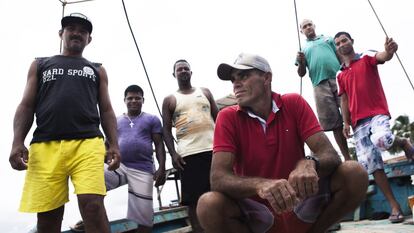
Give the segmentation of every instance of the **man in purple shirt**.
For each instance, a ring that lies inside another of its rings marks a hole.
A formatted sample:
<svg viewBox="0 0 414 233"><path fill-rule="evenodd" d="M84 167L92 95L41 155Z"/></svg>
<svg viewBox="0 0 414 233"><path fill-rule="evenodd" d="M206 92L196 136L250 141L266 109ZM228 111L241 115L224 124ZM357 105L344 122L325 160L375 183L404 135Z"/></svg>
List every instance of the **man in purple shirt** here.
<svg viewBox="0 0 414 233"><path fill-rule="evenodd" d="M144 100L144 94L142 88L136 85L132 85L127 87L124 93L124 101L128 111L117 117L117 122L118 142L121 154L121 166L113 172L105 168L105 180L107 191L118 188L128 183L128 203L127 218L136 221L139 225L137 233L151 232L153 224L153 186L157 187L165 183L165 150L163 142L161 122L157 116L147 113L141 111ZM156 171L153 158L153 142L155 146L155 153L159 165ZM81 230L83 226L82 222L78 222L71 230Z"/></svg>
<svg viewBox="0 0 414 233"><path fill-rule="evenodd" d="M132 85L127 87L124 93L124 101L128 111L117 118L118 143L120 148L121 156L121 167L114 171L105 170L105 179L107 190L114 189L128 183L128 205L127 218L136 221L139 225L138 232L151 232L153 223L153 202L152 198L153 190L153 181L155 181L155 187L165 184L165 151L163 142L161 122L157 116L150 114L141 111L144 100L144 94L142 89L136 85ZM155 153L159 165L158 170L155 170L153 155L153 142L155 146Z"/></svg>

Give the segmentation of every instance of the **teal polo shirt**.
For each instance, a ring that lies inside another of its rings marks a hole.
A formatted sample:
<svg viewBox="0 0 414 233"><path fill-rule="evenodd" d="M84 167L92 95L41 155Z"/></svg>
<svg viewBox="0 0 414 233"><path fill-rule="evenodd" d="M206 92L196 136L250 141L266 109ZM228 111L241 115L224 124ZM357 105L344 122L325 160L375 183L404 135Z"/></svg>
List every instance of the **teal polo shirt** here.
<svg viewBox="0 0 414 233"><path fill-rule="evenodd" d="M310 78L314 87L318 85L322 81L326 79L335 79L337 71L340 69L340 64L336 56L336 50L334 42L332 37L328 37L320 35L311 40L306 39L306 43L303 49L303 52L305 55Z"/></svg>

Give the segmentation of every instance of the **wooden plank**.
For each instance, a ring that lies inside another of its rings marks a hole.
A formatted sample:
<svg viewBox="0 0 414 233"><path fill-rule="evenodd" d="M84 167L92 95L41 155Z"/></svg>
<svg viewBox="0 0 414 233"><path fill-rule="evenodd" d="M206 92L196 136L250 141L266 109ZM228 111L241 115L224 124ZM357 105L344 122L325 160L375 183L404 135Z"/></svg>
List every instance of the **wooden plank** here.
<svg viewBox="0 0 414 233"><path fill-rule="evenodd" d="M155 212L154 215L154 225L156 225L160 223L169 222L178 219L188 218L188 208L185 206L180 206L182 207L178 207L160 210Z"/></svg>
<svg viewBox="0 0 414 233"><path fill-rule="evenodd" d="M412 219L412 216L406 216L405 221L406 222L394 224L390 223L387 219L383 220L374 221L366 220L354 222L341 222L341 229L338 233L362 233L360 232L369 233L405 233L414 232L414 227Z"/></svg>
<svg viewBox="0 0 414 233"><path fill-rule="evenodd" d="M185 233L192 232L192 227L190 226L186 226L188 227L185 227L178 229L170 231L164 232L167 233Z"/></svg>
<svg viewBox="0 0 414 233"><path fill-rule="evenodd" d="M111 221L110 223L111 233L125 233L129 232L138 228L138 224L135 222L131 220L125 219L118 219L120 220ZM76 233L75 231L71 230L66 230L68 231L64 231L61 233ZM77 232L79 233L79 231Z"/></svg>

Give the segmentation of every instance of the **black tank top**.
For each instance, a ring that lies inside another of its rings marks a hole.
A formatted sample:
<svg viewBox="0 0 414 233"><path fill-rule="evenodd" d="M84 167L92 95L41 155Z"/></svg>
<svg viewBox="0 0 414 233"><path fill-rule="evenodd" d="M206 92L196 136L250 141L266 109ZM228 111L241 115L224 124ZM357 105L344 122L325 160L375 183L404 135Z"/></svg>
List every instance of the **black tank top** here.
<svg viewBox="0 0 414 233"><path fill-rule="evenodd" d="M100 120L98 109L99 83L100 79L98 71L101 64L90 62L83 58L79 58L56 55L57 56L42 58L37 58L38 65L37 69L38 85L35 113L37 128L35 129L31 143L55 140L89 138L103 136L99 128Z"/></svg>

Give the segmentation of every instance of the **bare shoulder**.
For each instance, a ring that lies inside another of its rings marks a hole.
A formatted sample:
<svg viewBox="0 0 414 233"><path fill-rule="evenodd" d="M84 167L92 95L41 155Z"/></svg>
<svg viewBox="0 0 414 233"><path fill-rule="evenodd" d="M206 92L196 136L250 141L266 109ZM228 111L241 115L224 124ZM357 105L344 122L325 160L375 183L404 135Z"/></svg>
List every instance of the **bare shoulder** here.
<svg viewBox="0 0 414 233"><path fill-rule="evenodd" d="M202 87L199 88L202 90L203 94L209 98L213 97L212 96L212 93L211 92L208 88Z"/></svg>
<svg viewBox="0 0 414 233"><path fill-rule="evenodd" d="M107 76L106 70L103 65L101 65L97 67L97 69L100 75L104 75Z"/></svg>
<svg viewBox="0 0 414 233"><path fill-rule="evenodd" d="M205 87L200 87L200 88L203 92L204 93L211 93L209 89Z"/></svg>
<svg viewBox="0 0 414 233"><path fill-rule="evenodd" d="M37 59L34 59L31 64L29 68L29 76L34 75L38 72L37 71L39 63Z"/></svg>
<svg viewBox="0 0 414 233"><path fill-rule="evenodd" d="M175 104L176 100L176 99L174 95L173 94L169 94L171 95L166 96L163 101L165 105L166 104L169 104L174 102Z"/></svg>
<svg viewBox="0 0 414 233"><path fill-rule="evenodd" d="M174 95L172 93L164 98L162 107L163 109L163 114L169 113L173 113L175 111L176 103L176 99Z"/></svg>
<svg viewBox="0 0 414 233"><path fill-rule="evenodd" d="M38 76L39 63L38 59L34 59L30 65L27 76L27 85L34 87L38 85L37 81L39 77Z"/></svg>

